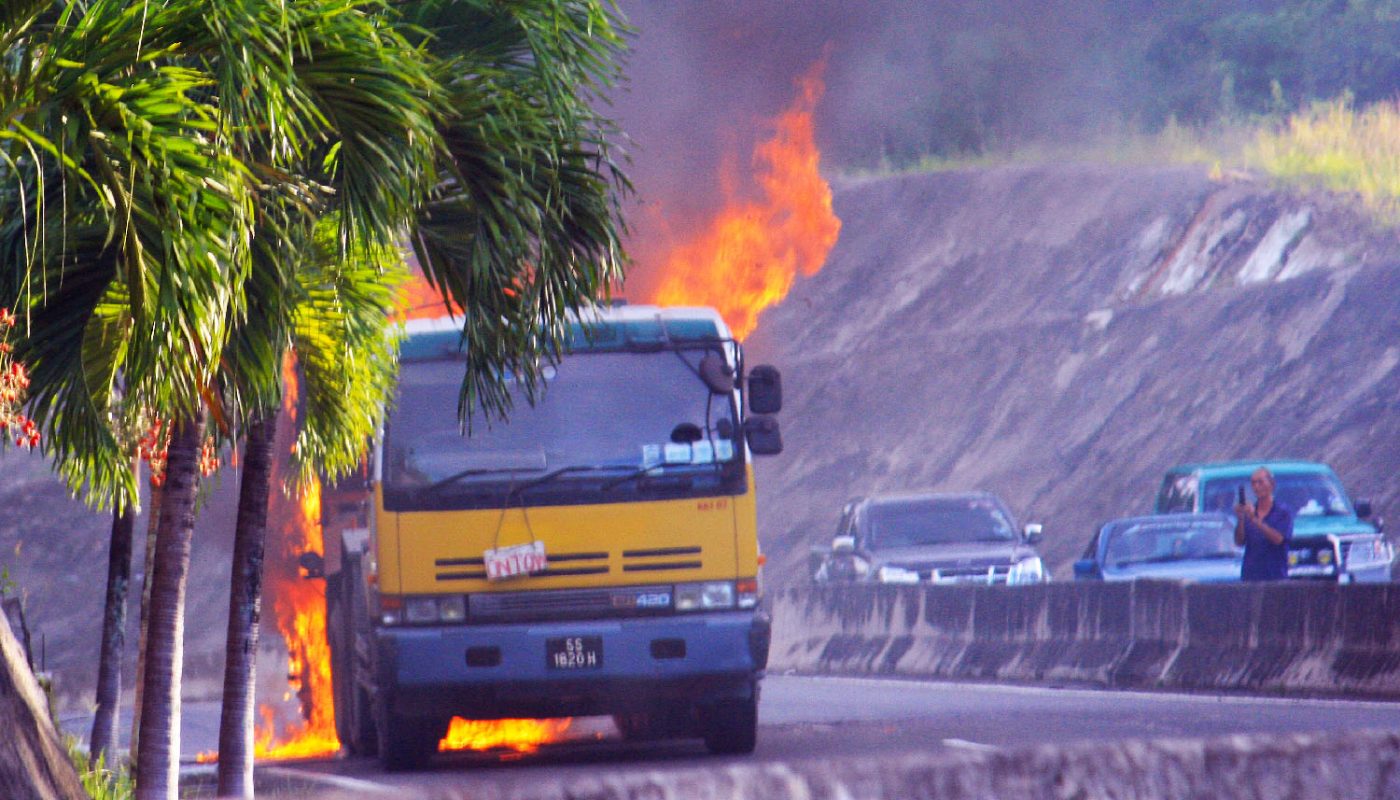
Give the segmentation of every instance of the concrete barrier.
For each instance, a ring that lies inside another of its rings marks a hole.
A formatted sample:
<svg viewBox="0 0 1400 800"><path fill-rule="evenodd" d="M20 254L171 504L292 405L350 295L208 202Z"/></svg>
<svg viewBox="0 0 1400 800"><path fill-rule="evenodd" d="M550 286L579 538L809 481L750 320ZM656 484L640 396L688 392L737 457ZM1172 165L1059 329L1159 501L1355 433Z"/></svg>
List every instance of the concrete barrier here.
<svg viewBox="0 0 1400 800"><path fill-rule="evenodd" d="M1067 583L1025 587L891 586L813 587L787 589L774 597L774 638L769 668L842 674L880 673L942 678L1127 687L1400 698L1400 586L1299 583L1210 585L1140 581L1128 583Z"/></svg>

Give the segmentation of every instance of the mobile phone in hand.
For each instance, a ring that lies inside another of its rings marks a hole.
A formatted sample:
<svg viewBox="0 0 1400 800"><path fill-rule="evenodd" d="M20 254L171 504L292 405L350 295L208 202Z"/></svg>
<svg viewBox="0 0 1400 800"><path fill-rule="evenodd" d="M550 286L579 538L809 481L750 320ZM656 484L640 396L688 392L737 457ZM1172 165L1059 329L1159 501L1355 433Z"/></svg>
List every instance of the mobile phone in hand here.
<svg viewBox="0 0 1400 800"><path fill-rule="evenodd" d="M1238 493L1237 495L1238 499L1237 501L1239 505L1246 505L1245 490L1242 484L1236 488Z"/></svg>

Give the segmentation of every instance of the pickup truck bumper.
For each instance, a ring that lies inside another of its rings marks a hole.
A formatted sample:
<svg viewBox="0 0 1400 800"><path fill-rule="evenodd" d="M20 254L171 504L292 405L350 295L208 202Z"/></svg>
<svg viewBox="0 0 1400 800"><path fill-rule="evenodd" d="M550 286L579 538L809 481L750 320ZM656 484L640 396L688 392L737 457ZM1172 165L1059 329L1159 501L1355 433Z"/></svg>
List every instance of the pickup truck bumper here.
<svg viewBox="0 0 1400 800"><path fill-rule="evenodd" d="M586 621L380 628L375 631L376 684L388 709L403 717L533 718L623 713L653 709L659 703L685 703L697 706L717 701L751 698L766 665L771 629L769 617L763 612L736 611L675 616ZM599 651L591 663L574 668L560 667L550 653L562 640L587 638Z"/></svg>

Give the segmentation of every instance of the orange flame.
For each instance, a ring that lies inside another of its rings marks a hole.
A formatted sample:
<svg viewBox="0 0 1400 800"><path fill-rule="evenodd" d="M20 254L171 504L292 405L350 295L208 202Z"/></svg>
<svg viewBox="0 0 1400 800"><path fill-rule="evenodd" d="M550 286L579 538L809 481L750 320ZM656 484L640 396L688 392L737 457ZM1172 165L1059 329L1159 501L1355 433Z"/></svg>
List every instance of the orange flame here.
<svg viewBox="0 0 1400 800"><path fill-rule="evenodd" d="M256 735L255 752L258 759L290 759L319 757L337 753L340 746L335 730L329 647L326 635L325 582L301 578L297 558L305 552L325 553L321 523L321 485L315 480L295 502L275 490L271 501L269 554L266 563L266 595L271 599L277 626L288 648L288 699L294 695L300 702L301 720L278 727L274 707L264 704L259 708L262 719ZM299 390L294 360L290 355L283 364L286 419L294 428ZM273 485L281 484L280 463L274 467Z"/></svg>
<svg viewBox="0 0 1400 800"><path fill-rule="evenodd" d="M753 156L757 170L753 179L763 198L752 202L737 199L728 187L735 185L734 176L722 175L727 204L707 230L691 241L674 247L665 260L661 281L652 300L661 305L707 305L715 307L729 323L737 339L743 339L755 328L760 311L783 300L799 272L809 277L819 271L839 235L841 224L832 209L832 193L819 171L820 154L815 144L812 115L825 87L820 77L825 63L820 62L798 81L799 93L793 104L773 120L774 135L756 146Z"/></svg>
<svg viewBox="0 0 1400 800"><path fill-rule="evenodd" d="M488 750L501 748L513 750L519 753L533 753L542 745L560 740L572 724L572 718L541 719L468 720L458 717L454 717L444 738L440 740L438 747L439 752L467 750Z"/></svg>

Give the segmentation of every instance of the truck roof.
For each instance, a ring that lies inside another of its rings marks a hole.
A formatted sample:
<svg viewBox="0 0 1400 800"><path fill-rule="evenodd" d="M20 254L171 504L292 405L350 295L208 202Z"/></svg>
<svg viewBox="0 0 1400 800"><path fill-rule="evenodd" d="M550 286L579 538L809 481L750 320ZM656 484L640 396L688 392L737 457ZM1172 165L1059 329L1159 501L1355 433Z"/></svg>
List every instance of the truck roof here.
<svg viewBox="0 0 1400 800"><path fill-rule="evenodd" d="M716 310L706 307L663 307L651 305L632 306L595 306L569 314L570 331L565 343L567 351L602 351L652 347L675 343L724 342L733 340L732 333ZM405 340L401 349L401 358L408 361L460 357L460 334L463 324L462 317L445 316L436 318L408 320L404 325Z"/></svg>

